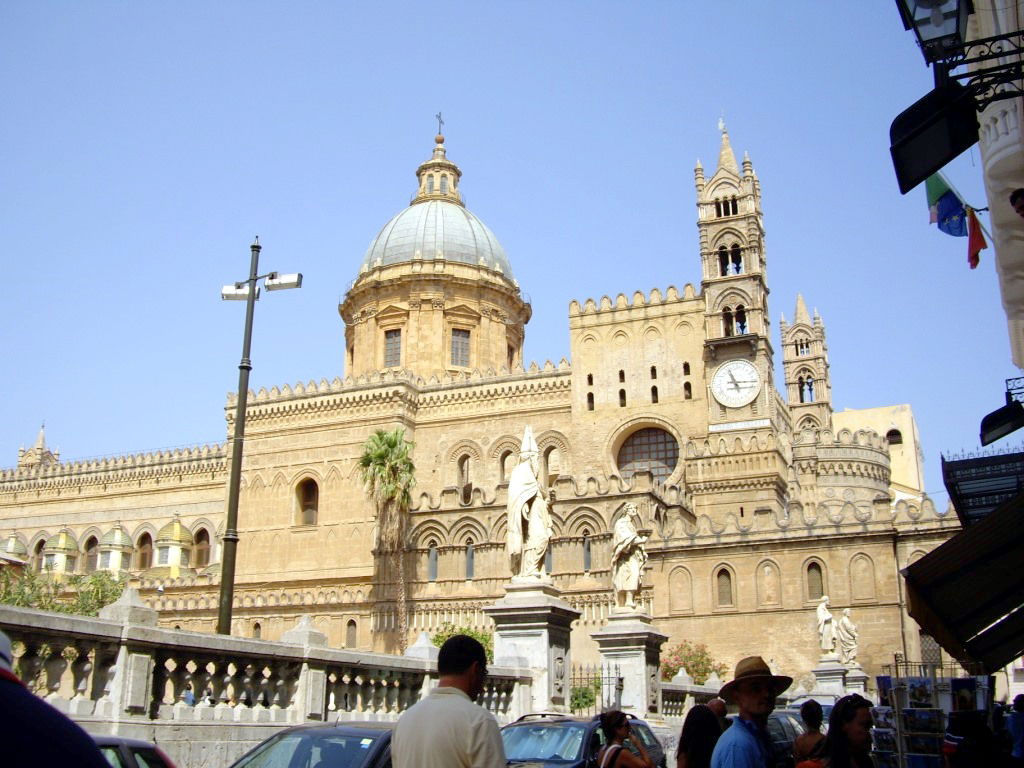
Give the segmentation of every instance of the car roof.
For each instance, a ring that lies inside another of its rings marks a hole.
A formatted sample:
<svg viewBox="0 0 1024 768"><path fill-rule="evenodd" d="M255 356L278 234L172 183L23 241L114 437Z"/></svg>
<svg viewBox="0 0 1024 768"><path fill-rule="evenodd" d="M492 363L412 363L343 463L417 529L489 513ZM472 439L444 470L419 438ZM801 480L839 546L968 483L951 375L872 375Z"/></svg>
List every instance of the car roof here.
<svg viewBox="0 0 1024 768"><path fill-rule="evenodd" d="M113 735L90 734L91 737L98 746L109 746L123 744L130 747L141 748L152 748L156 746L153 742Z"/></svg>
<svg viewBox="0 0 1024 768"><path fill-rule="evenodd" d="M367 721L346 721L341 721L299 725L289 728L284 732L321 731L335 733L391 732L395 726L395 722Z"/></svg>

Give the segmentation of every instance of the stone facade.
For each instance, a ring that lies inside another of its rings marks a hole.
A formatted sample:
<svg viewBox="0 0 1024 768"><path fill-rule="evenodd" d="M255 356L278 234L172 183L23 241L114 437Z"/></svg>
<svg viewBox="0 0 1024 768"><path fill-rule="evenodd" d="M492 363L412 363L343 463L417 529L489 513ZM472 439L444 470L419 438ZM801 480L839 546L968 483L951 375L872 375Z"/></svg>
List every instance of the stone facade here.
<svg viewBox="0 0 1024 768"><path fill-rule="evenodd" d="M599 648L591 635L606 625L613 603L610 579L611 532L627 501L640 510L649 559L638 606L672 645L684 639L705 642L729 666L754 653L801 681L819 662L813 606L824 592L836 610L851 606L860 631L859 662L872 675L897 652L920 656L918 628L904 610L899 569L947 539L959 525L923 495L920 444L909 405L833 413L824 321L798 300L792 324L780 324L784 395L776 388L760 186L749 157L739 165L723 129L718 167L710 177L695 169L701 284L569 303L571 360L523 367L521 342L531 311L493 234L461 204L459 169L448 158L439 135L432 158L420 166L418 196L376 238L339 310L345 323L346 377L261 390L250 395L241 494L234 633L276 640L307 612L334 647L396 650L394 574L381 568L373 550L375 509L364 496L356 464L364 441L374 429L403 427L413 444L417 475L407 562L411 639L446 622L489 628L484 609L502 596L510 575L505 549L507 487L525 424L534 428L554 524L547 569L562 598L581 615L571 630L573 660L596 662ZM40 437L35 448L19 454L19 467L0 472L0 521L11 532L3 548L41 564L47 542L62 532L79 547L75 568L128 568L165 627L214 631L230 446L73 464L61 463ZM231 430L235 399L225 407Z"/></svg>

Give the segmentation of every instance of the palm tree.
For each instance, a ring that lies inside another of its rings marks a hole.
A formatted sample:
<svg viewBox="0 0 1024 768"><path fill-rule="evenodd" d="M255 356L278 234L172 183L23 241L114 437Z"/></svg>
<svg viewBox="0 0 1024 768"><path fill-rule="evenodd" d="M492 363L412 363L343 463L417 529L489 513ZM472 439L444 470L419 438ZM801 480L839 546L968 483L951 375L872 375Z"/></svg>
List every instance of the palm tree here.
<svg viewBox="0 0 1024 768"><path fill-rule="evenodd" d="M413 444L405 440L405 430L397 426L392 432L379 429L366 440L358 464L367 495L375 503L377 514L377 551L386 558L392 557L396 560L399 644L400 652L404 654L407 647L408 626L404 559L411 501L411 489L415 482L415 468L409 454Z"/></svg>

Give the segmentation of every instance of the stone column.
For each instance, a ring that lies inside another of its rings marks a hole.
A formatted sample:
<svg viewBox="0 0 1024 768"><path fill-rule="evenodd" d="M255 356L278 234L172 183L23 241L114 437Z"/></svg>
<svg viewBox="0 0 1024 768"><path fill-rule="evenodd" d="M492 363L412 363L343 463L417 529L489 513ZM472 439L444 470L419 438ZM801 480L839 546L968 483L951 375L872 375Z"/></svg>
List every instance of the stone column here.
<svg viewBox="0 0 1024 768"><path fill-rule="evenodd" d="M561 598L559 592L549 581L532 579L521 581L514 580L505 586L505 596L482 610L495 621L494 658L495 665L529 668L533 674L531 711L567 712L569 702L569 677L571 668L570 639L571 623L581 615Z"/></svg>
<svg viewBox="0 0 1024 768"><path fill-rule="evenodd" d="M845 679L847 668L840 663L835 653L828 653L820 657L817 667L812 670L815 677L815 683L813 694L841 697L846 694L846 686Z"/></svg>
<svg viewBox="0 0 1024 768"><path fill-rule="evenodd" d="M602 666L613 670L617 668L623 682L621 709L645 719L660 713L660 648L668 638L653 626L650 615L638 612L614 610L606 626L590 635L598 644L602 659Z"/></svg>
<svg viewBox="0 0 1024 768"><path fill-rule="evenodd" d="M854 662L848 669L846 673L845 686L846 693L857 693L863 695L867 695L867 689L868 675L858 663Z"/></svg>
<svg viewBox="0 0 1024 768"><path fill-rule="evenodd" d="M136 646L123 639L119 648L110 691L109 702L102 702L103 706L97 706L96 715L116 723L129 715L148 714L153 695L152 686L155 662L152 648ZM132 628L151 628L157 625L157 612L144 603L135 589L127 587L118 600L100 609L99 618L122 624L122 638L127 638Z"/></svg>

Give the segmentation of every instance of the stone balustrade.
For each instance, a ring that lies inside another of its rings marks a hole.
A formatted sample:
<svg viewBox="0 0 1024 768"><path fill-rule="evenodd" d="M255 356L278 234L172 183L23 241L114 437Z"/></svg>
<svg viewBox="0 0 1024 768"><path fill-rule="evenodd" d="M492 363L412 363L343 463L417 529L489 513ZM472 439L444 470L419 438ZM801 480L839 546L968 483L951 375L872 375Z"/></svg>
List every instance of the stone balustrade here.
<svg viewBox="0 0 1024 768"><path fill-rule="evenodd" d="M305 617L278 642L158 628L155 613L130 589L118 602L104 608L99 618L66 615L0 605L0 627L10 636L14 647L14 671L38 695L94 733L113 733L157 742L183 768L226 765L260 741L287 725L344 720L393 721L437 683L436 651L401 656L327 648L325 636ZM493 666L479 702L504 724L529 711L533 688L530 670Z"/></svg>

